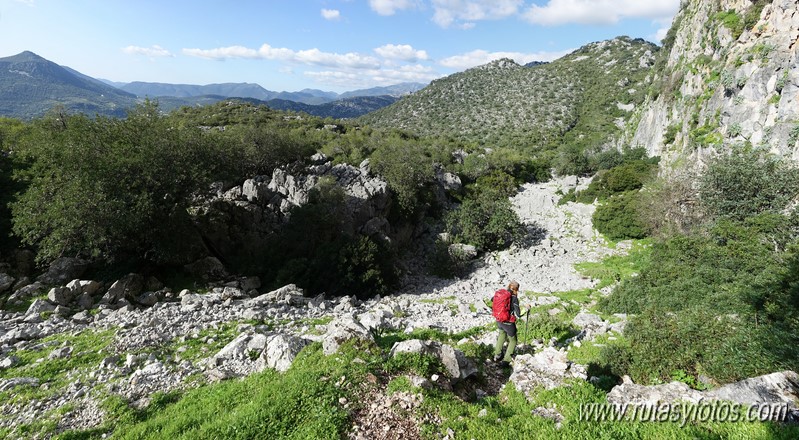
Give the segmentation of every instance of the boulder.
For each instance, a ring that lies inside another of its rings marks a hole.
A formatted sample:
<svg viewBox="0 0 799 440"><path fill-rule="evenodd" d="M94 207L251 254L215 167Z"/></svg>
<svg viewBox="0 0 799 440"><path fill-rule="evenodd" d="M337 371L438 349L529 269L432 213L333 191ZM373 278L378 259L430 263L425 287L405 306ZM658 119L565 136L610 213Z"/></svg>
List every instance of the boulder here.
<svg viewBox="0 0 799 440"><path fill-rule="evenodd" d="M47 296L48 300L53 303L58 305L65 306L69 305L75 298L75 293L68 288L64 287L56 287L49 290Z"/></svg>
<svg viewBox="0 0 799 440"><path fill-rule="evenodd" d="M457 243L449 245L448 250L449 254L452 256L469 260L473 259L477 257L477 248L472 245Z"/></svg>
<svg viewBox="0 0 799 440"><path fill-rule="evenodd" d="M537 387L543 387L548 390L561 386L566 380L574 378L586 380L587 376L586 367L573 363L567 359L565 350L558 350L552 347L548 347L535 355L527 354L517 356L514 362L513 371L508 381L514 384L517 389L529 395Z"/></svg>
<svg viewBox="0 0 799 440"><path fill-rule="evenodd" d="M267 366L281 372L288 370L299 352L307 345L308 341L298 337L281 334L277 334L268 337L266 343L266 348L262 354Z"/></svg>
<svg viewBox="0 0 799 440"><path fill-rule="evenodd" d="M699 403L704 396L700 391L694 390L684 383L675 381L667 384L648 386L635 384L630 381L625 381L625 383L616 386L608 393L607 398L608 402L615 404L623 404L628 403L634 405L659 405L665 403L674 403L678 402Z"/></svg>
<svg viewBox="0 0 799 440"><path fill-rule="evenodd" d="M140 274L131 273L114 282L103 297L100 303L109 304L114 304L123 299L133 300L142 293L144 286L144 279Z"/></svg>
<svg viewBox="0 0 799 440"><path fill-rule="evenodd" d="M79 258L63 257L57 259L51 263L47 271L36 279L43 284L56 285L62 285L73 279L78 278L85 272L88 267L88 262Z"/></svg>
<svg viewBox="0 0 799 440"><path fill-rule="evenodd" d="M748 405L770 404L775 405L787 405L795 410L799 399L799 375L792 371L783 371L744 380L707 391L699 391L692 389L682 382L675 381L668 384L648 386L634 384L628 380L612 389L608 394L607 398L610 403L619 404L627 403L637 405L684 402L695 403L713 401L730 401Z"/></svg>
<svg viewBox="0 0 799 440"><path fill-rule="evenodd" d="M323 352L327 355L337 352L341 344L352 339L361 339L369 341L374 341L373 335L354 317L345 315L333 321L328 325L326 334L322 337Z"/></svg>
<svg viewBox="0 0 799 440"><path fill-rule="evenodd" d="M464 353L448 345L435 341L425 341L414 339L395 343L391 350L390 355L393 357L400 353L411 353L429 355L439 359L447 371L448 376L454 380L458 380L465 379L477 373L478 369L472 361L466 357Z"/></svg>
<svg viewBox="0 0 799 440"><path fill-rule="evenodd" d="M792 371L783 371L744 380L736 383L730 384L705 392L706 399L711 399L732 401L744 404L752 404L771 403L782 404L787 403L796 409L796 402L799 402L799 375Z"/></svg>
<svg viewBox="0 0 799 440"><path fill-rule="evenodd" d="M224 287L224 288L221 294L221 298L222 300L247 298L247 295L245 291L239 288L235 287Z"/></svg>
<svg viewBox="0 0 799 440"><path fill-rule="evenodd" d="M248 292L254 289L259 289L261 286L261 282L260 278L256 276L246 277L240 280L240 286L244 291Z"/></svg>
<svg viewBox="0 0 799 440"><path fill-rule="evenodd" d="M250 299L245 302L245 307L252 308L264 307L264 306L272 304L284 304L297 306L304 305L310 302L310 298L305 298L303 294L303 290L294 284L290 284L261 295L257 297Z"/></svg>
<svg viewBox="0 0 799 440"><path fill-rule="evenodd" d="M1 293L9 289L14 283L15 279L9 275L5 273L0 273L0 293Z"/></svg>
<svg viewBox="0 0 799 440"><path fill-rule="evenodd" d="M44 289L44 285L39 282L34 282L18 289L9 297L8 302L11 303L18 300L25 300L34 296L38 295Z"/></svg>
<svg viewBox="0 0 799 440"><path fill-rule="evenodd" d="M21 378L0 379L0 392L4 392L10 390L19 386L27 385L33 387L39 387L39 379L36 378L24 377Z"/></svg>
<svg viewBox="0 0 799 440"><path fill-rule="evenodd" d="M253 335L245 332L240 334L232 341L225 346L216 354L210 360L211 365L221 365L226 360L237 359L242 360L247 359L250 350L248 346Z"/></svg>
<svg viewBox="0 0 799 440"><path fill-rule="evenodd" d="M56 308L56 306L47 301L40 299L36 299L29 307L26 312L24 316L30 316L39 315L45 312L53 312Z"/></svg>
<svg viewBox="0 0 799 440"><path fill-rule="evenodd" d="M139 304L146 307L150 307L154 305L163 300L164 296L161 291L147 291L138 296L134 301Z"/></svg>
<svg viewBox="0 0 799 440"><path fill-rule="evenodd" d="M218 280L226 278L228 275L227 271L222 263L217 258L209 256L183 267L190 274L207 281L210 280Z"/></svg>

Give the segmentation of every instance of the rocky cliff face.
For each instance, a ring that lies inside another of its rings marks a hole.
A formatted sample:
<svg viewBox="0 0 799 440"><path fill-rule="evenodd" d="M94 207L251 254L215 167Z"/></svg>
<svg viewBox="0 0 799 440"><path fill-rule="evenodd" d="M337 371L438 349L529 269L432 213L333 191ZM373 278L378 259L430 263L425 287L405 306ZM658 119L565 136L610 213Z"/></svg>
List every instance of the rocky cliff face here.
<svg viewBox="0 0 799 440"><path fill-rule="evenodd" d="M214 185L211 200L198 207L194 215L204 240L215 253L224 259L233 258L237 255L249 255L264 247L271 236L290 219L292 209L307 204L312 191L325 181L341 187L345 196L346 226L349 232L384 238L391 232L387 218L391 204L391 198L386 182L371 174L367 160L357 168L346 164L333 165L330 159L322 154L316 154L312 159L312 164L300 170L291 170L286 167L275 169L271 176L259 176L246 180L243 184L227 188L220 182Z"/></svg>
<svg viewBox="0 0 799 440"><path fill-rule="evenodd" d="M799 0L722 0L716 1L686 0L665 43L667 58L661 60L662 70L654 73L659 76L659 84L646 105L640 109L638 126L622 137L623 145L644 146L651 155L661 155L664 166L673 168L702 163L703 159L723 146L743 144L766 148L775 153L799 160L799 57L797 50L799 31Z"/></svg>

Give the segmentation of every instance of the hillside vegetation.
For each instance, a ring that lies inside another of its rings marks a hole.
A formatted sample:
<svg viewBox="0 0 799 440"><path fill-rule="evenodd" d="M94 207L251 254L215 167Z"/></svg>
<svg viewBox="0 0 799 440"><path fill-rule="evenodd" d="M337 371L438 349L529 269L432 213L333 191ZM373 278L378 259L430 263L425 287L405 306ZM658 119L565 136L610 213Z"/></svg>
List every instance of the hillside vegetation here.
<svg viewBox="0 0 799 440"><path fill-rule="evenodd" d="M611 138L628 118L633 107L641 103L645 96L657 46L644 41L621 37L613 40L590 44L554 62L532 67L523 67L508 59L500 60L437 80L424 89L390 106L362 117L359 121L376 127L405 129L423 135L444 135L490 147L509 146L521 149L554 148L565 143L582 147L598 147Z"/></svg>

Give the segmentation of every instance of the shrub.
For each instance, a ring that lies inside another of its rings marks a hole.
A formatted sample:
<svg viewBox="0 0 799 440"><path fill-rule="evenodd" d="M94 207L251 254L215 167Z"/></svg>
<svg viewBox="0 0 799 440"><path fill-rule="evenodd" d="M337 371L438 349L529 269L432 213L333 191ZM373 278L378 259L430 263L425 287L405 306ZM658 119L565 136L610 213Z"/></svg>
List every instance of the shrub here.
<svg viewBox="0 0 799 440"><path fill-rule="evenodd" d="M665 132L663 141L664 145L668 145L673 143L676 139L676 136L679 132L682 127L678 124L673 124L668 126Z"/></svg>
<svg viewBox="0 0 799 440"><path fill-rule="evenodd" d="M584 175L590 173L589 159L583 149L576 145L570 145L564 144L558 148L558 154L553 164L556 174L561 175Z"/></svg>
<svg viewBox="0 0 799 440"><path fill-rule="evenodd" d="M666 380L672 371L683 370L692 374L705 374L725 382L799 366L798 322L795 318L799 308L799 291L795 284L799 258L791 245L797 238L796 220L779 214L765 213L740 223L723 220L712 226L703 233L686 236L679 235L654 244L649 264L641 270L639 276L627 279L599 304L604 311L636 314L624 334L630 342L630 351L624 356L628 361L627 372L642 381L654 377Z"/></svg>
<svg viewBox="0 0 799 440"><path fill-rule="evenodd" d="M735 150L729 154L720 156L712 160L701 178L699 192L702 205L713 218L725 218L740 220L765 212L781 212L799 193L799 170L787 162L762 151L744 148Z"/></svg>
<svg viewBox="0 0 799 440"><path fill-rule="evenodd" d="M647 237L648 233L646 225L642 220L640 214L640 195L636 190L615 195L611 197L597 207L592 218L593 223L597 230L612 240L634 239Z"/></svg>
<svg viewBox="0 0 799 440"><path fill-rule="evenodd" d="M62 115L37 122L33 133L19 149L19 156L31 165L20 177L29 187L13 205L14 231L25 244L38 247L38 258L42 260L66 254L80 254L113 262L121 260L184 261L198 242L189 240L192 229L186 211L198 191L206 189L218 167L214 140L196 128L176 129L168 124L153 104L147 103L134 109L125 120Z"/></svg>
<svg viewBox="0 0 799 440"><path fill-rule="evenodd" d="M392 191L396 194L399 205L405 213L411 213L420 208L421 199L420 193L426 185L432 182L435 178L434 165L435 161L429 149L424 148L414 139L397 136L386 137L371 157L373 169L379 174L384 177Z"/></svg>
<svg viewBox="0 0 799 440"><path fill-rule="evenodd" d="M706 219L699 203L699 198L695 184L697 177L692 171L683 171L668 176L660 177L651 182L640 191L641 205L646 208L639 211L640 217L647 226L647 230L654 236L663 237L687 233L699 226Z"/></svg>
<svg viewBox="0 0 799 440"><path fill-rule="evenodd" d="M513 210L508 198L497 198L488 193L475 199L467 198L459 207L448 213L445 218L446 228L455 241L474 245L481 250L494 250L506 248L514 241L523 237L525 230L518 216Z"/></svg>

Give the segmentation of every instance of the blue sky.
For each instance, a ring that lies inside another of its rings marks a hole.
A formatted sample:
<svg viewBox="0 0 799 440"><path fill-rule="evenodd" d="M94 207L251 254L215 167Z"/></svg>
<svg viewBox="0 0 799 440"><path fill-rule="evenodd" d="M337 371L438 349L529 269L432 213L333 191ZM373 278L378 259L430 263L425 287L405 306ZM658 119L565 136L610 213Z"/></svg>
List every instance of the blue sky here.
<svg viewBox="0 0 799 440"><path fill-rule="evenodd" d="M656 42L663 36L679 6L678 0L226 0L0 0L0 58L27 50L93 77L122 82L140 81L192 84L251 82L276 91L311 88L341 92L348 90L407 82L427 82L504 56L523 64L534 60L549 61L588 43L624 35Z"/></svg>

